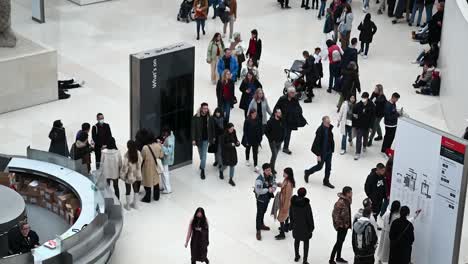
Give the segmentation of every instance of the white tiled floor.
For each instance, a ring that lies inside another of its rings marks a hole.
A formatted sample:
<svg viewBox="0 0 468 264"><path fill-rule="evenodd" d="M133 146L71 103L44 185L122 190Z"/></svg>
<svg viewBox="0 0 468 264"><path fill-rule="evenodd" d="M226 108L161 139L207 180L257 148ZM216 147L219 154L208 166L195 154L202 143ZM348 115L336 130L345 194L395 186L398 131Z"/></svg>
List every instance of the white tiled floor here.
<svg viewBox="0 0 468 264"><path fill-rule="evenodd" d="M73 98L6 114L0 116L0 128L2 135L0 153L23 154L27 145L42 149L48 149L48 132L54 119L63 119L70 140L83 121L92 122L97 112L104 112L122 149L129 136L129 54L185 40L196 45L196 84L195 102L208 101L212 106L215 102L214 88L209 81L209 66L205 61L206 47L211 36L222 28L220 20L207 20L207 35L200 41L195 41L195 23L188 24L175 21L180 2L175 0L121 0L80 7L65 0L46 0L46 24L40 25L31 21L30 3L26 0L14 0L13 25L18 33L56 48L59 54L59 72L86 80L86 87L71 92ZM255 203L252 188L256 175L244 165L244 148L237 150L240 162L236 169L237 187L233 188L217 178L217 171L209 165L207 171L207 181L201 181L197 175L198 157L194 155L194 165L173 171L174 194L163 196L160 202L142 206L138 211L125 212L124 229L110 263L189 263L189 251L183 247L187 225L197 206L205 207L211 226L209 256L213 263L293 263L293 244L291 238L280 242L273 239L277 232L265 232L263 242L255 241ZM324 46L323 21L316 20L316 11L299 9L299 1L292 1L292 10L280 10L275 0L240 0L236 28L247 41L251 29L257 28L264 45L260 71L262 82L272 105L281 93L285 77L282 70L289 67L295 59L301 58L302 51ZM438 98L417 96L410 85L421 69L410 64L422 47L409 40L410 29L403 24L393 26L386 16L374 16L378 29L367 60L360 60L361 81L364 91L371 91L376 83L383 83L387 95L397 90L402 96L400 104L411 117L441 129L446 129L441 112ZM322 173L318 173L307 186L317 227L310 248L310 263L326 263L335 238L331 220L331 212L337 190L346 185L353 186L355 195L353 210L357 209L364 196L363 185L369 170L377 163L382 161L378 152L380 144L375 144L359 162L353 160L351 154L344 156L335 155L333 162L332 181L338 188L335 192L321 186ZM292 156L279 155L279 168L289 166L295 169L298 186L305 186L302 170L315 162L309 150L315 130L323 115L331 115L335 121L337 95L328 95L323 88L317 91L314 103L303 106L309 126L293 133L291 144ZM360 0L352 3L355 13L354 29L363 17ZM236 107L231 118L241 131L243 112ZM352 259L351 243L348 236L343 253L344 258ZM260 163L268 161L270 153L268 147L260 151ZM279 225L267 216L267 224L273 227ZM339 141L339 131L335 130L335 141ZM376 14L376 7L372 6L372 13ZM322 81L326 86L327 78ZM357 36L356 29L352 35Z"/></svg>

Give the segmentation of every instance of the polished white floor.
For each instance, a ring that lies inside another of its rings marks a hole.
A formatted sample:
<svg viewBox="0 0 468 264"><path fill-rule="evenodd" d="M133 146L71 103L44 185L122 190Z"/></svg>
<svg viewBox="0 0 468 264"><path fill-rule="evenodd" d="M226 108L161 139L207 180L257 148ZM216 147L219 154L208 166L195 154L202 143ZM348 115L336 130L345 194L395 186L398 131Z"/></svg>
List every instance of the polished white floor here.
<svg viewBox="0 0 468 264"><path fill-rule="evenodd" d="M81 7L64 0L46 0L46 24L40 25L31 21L30 1L26 0L13 0L13 23L16 32L57 49L59 56L59 71L66 76L75 76L86 81L85 87L71 92L73 98L6 114L0 116L0 129L2 133L0 153L23 154L27 145L47 150L49 142L47 135L54 119L63 119L70 140L83 121L93 122L96 112L103 112L122 150L129 135L129 54L181 41L196 44L196 74L195 99L196 105L203 101L215 104L214 88L209 82L209 67L205 61L207 43L212 35L223 28L219 20L207 20L207 35L200 41L195 41L195 23L188 24L175 21L180 2L175 0L122 0ZM201 181L197 174L198 157L194 154L194 164L173 172L173 194L163 196L160 202L141 206L141 210L125 212L124 228L111 262L115 264L140 263L190 263L190 251L183 247L189 221L197 207L204 207L210 222L210 241L209 256L212 263L293 263L293 240L274 241L275 231L264 232L264 241L255 241L255 203L252 188L256 176L251 169L244 165L244 150L241 146L238 151L240 163L236 168L236 188L218 179L216 170L209 164L206 181ZM322 89L316 91L314 103L302 106L309 125L297 132L293 132L291 143L292 156L279 155L278 168L290 166L295 170L298 187L306 186L313 209L316 227L310 248L310 263L327 263L336 236L331 223L331 212L338 190L347 185L353 186L355 197L352 211L357 209L364 197L363 184L370 169L383 159L379 154L380 142L371 148L359 161L354 161L351 154L334 156L331 181L338 187L333 191L321 186L323 174L318 173L307 186L302 177L305 168L316 162L309 150L317 126L322 115L330 115L335 121L337 96L328 94ZM291 1L292 10L280 10L275 0L238 0L238 19L235 27L247 41L251 29L257 28L264 46L260 70L261 80L272 105L280 95L285 79L283 69L289 67L295 59L301 58L302 51L324 46L323 22L316 19L316 11L299 9L300 1ZM399 104L411 117L446 131L438 98L415 95L411 84L421 69L410 64L422 47L410 40L410 29L405 24L393 25L385 16L374 16L378 29L367 60L360 59L361 82L364 91L371 91L376 83L382 83L387 94L398 91L402 97ZM236 107L231 116L240 134L243 112ZM363 15L360 1L353 1L356 28ZM342 256L350 261L353 255L349 235ZM269 148L260 151L260 163L266 162L270 155ZM268 215L265 222L273 227L278 225ZM339 142L339 131L335 130L335 142ZM371 12L376 14L376 7L372 5ZM326 86L328 79L324 78L322 83ZM329 73L325 64L325 77ZM208 164L214 161L210 155Z"/></svg>

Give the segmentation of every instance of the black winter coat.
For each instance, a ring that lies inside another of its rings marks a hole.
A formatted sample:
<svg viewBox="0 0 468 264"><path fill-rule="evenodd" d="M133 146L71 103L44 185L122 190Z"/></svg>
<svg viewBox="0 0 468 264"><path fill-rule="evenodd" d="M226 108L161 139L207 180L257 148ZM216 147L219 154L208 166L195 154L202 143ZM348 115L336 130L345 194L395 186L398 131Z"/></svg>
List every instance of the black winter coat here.
<svg viewBox="0 0 468 264"><path fill-rule="evenodd" d="M95 124L92 128L92 137L93 141L95 144L96 149L100 149L102 146L107 145L112 135L111 129L109 125L110 124L104 123L102 125L98 123L99 124Z"/></svg>
<svg viewBox="0 0 468 264"><path fill-rule="evenodd" d="M295 195L291 198L290 215L289 213L291 223L291 227L293 231L293 238L297 240L304 241L311 239L314 228L315 230L314 221L309 199L304 197L304 198Z"/></svg>
<svg viewBox="0 0 468 264"><path fill-rule="evenodd" d="M289 100L287 95L282 95L279 99L274 108L275 109L281 109L282 115L283 125L288 128L292 130L296 130L300 127L304 127L307 123L307 122L303 116L302 108L299 103L299 102L295 97Z"/></svg>
<svg viewBox="0 0 468 264"><path fill-rule="evenodd" d="M309 56L305 61L305 62L302 67L303 73L306 77L307 81L313 81L313 79L318 78L318 71L316 68L315 63L315 59L313 56Z"/></svg>
<svg viewBox="0 0 468 264"><path fill-rule="evenodd" d="M256 89L261 88L263 88L262 87L261 83L257 80L255 79L253 82L254 90L249 93L245 92L248 90L249 86L248 82L244 79L241 84L239 88L242 94L239 106L239 108L246 110L248 110L250 103L255 93Z"/></svg>
<svg viewBox="0 0 468 264"><path fill-rule="evenodd" d="M379 95L373 92L370 98L370 100L374 102L375 106L375 116L378 118L383 118L384 116L385 109L385 105L387 101L385 95ZM376 98L375 99L375 100L372 99Z"/></svg>
<svg viewBox="0 0 468 264"><path fill-rule="evenodd" d="M246 55L247 55L253 59L255 61L256 61L260 60L262 51L262 43L261 39L258 39L258 37L255 43L256 47L256 51L255 54L250 54L249 49L250 51L250 38L249 41L249 46L247 50Z"/></svg>
<svg viewBox="0 0 468 264"><path fill-rule="evenodd" d="M361 93L361 87L358 73L357 72L352 70L344 69L343 71L343 75L341 83L342 83L341 91L343 96L344 96L345 100L347 100L352 96L350 95L356 96L357 92Z"/></svg>
<svg viewBox="0 0 468 264"><path fill-rule="evenodd" d="M359 32L360 31L359 39L361 42L368 43L372 43L373 37L377 31L377 27L373 21L366 22L364 21L363 23L362 21L358 27Z"/></svg>
<svg viewBox="0 0 468 264"><path fill-rule="evenodd" d="M65 129L63 128L53 127L49 134L49 137L51 141L50 143L49 152L68 157L70 156L69 149L67 143Z"/></svg>
<svg viewBox="0 0 468 264"><path fill-rule="evenodd" d="M217 83L216 90L217 99L218 107L222 107L222 104L223 106L225 100L223 94L223 84L221 80L220 79ZM229 80L229 89L231 93L231 99L229 103L230 103L232 107L235 103L235 93L234 88L235 86L233 81L231 80Z"/></svg>
<svg viewBox="0 0 468 264"><path fill-rule="evenodd" d="M390 239L390 249L389 264L408 264L411 262L412 246L415 239L414 234L414 227L412 223L408 220L399 218L394 221L391 226L389 235Z"/></svg>
<svg viewBox="0 0 468 264"><path fill-rule="evenodd" d="M228 166L233 166L237 165L238 160L236 147L240 145L240 144L237 138L236 132L235 129L233 133L225 132L222 138L222 155L223 165Z"/></svg>
<svg viewBox="0 0 468 264"><path fill-rule="evenodd" d="M375 119L375 106L373 102L369 100L368 101L366 105L361 101L356 104L353 109L353 118L352 122L353 124L352 126L357 128L368 129L373 128L374 123ZM357 115L357 118L355 118L355 115Z"/></svg>
<svg viewBox="0 0 468 264"><path fill-rule="evenodd" d="M372 201L374 211L379 211L382 204L383 199L387 198L386 191L386 187L385 178L386 177L377 175L376 171L375 167L368 176L365 183L365 192L366 194Z"/></svg>
<svg viewBox="0 0 468 264"><path fill-rule="evenodd" d="M316 134L316 136L313 143L311 151L317 156L321 156L327 153L323 153L324 145L324 128L323 124L317 129ZM328 146L329 150L333 153L335 148L335 144L332 130L334 125L330 125L329 129L328 130L329 135L328 136Z"/></svg>
<svg viewBox="0 0 468 264"><path fill-rule="evenodd" d="M346 69L351 61L355 62L358 67L358 53L357 49L350 47L348 47L344 49L344 52L342 56L341 64L341 68ZM359 67L358 68L359 70Z"/></svg>
<svg viewBox="0 0 468 264"><path fill-rule="evenodd" d="M260 120L256 119L252 120L253 119L249 118L244 121L243 133L242 144L244 147L251 146L259 146L262 140L262 123L261 125Z"/></svg>
<svg viewBox="0 0 468 264"><path fill-rule="evenodd" d="M277 120L273 117L268 120L268 121L266 125L265 130L264 132L270 142L281 143L284 139L284 128L282 120Z"/></svg>

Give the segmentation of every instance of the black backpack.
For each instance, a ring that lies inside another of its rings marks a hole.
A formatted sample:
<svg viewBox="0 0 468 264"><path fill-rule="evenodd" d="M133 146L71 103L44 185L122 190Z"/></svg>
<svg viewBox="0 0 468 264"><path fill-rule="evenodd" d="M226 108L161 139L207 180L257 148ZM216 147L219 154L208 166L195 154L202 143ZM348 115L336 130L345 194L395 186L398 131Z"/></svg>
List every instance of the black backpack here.
<svg viewBox="0 0 468 264"><path fill-rule="evenodd" d="M356 255L367 255L372 253L375 252L375 243L378 239L375 230L372 233L372 230L368 230L369 227L373 228L372 227L372 223L368 222L365 227L363 233L359 234L353 231L352 236L352 240L353 248L355 252Z"/></svg>

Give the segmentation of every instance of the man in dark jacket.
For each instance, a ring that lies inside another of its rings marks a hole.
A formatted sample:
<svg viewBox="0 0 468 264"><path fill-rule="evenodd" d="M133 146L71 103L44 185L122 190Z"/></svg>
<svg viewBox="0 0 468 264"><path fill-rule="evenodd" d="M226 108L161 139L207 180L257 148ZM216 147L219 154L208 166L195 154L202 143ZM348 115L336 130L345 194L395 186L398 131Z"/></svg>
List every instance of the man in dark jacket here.
<svg viewBox="0 0 468 264"><path fill-rule="evenodd" d="M64 156L65 157L69 157L70 155L68 146L67 142L65 129L61 120L56 120L53 122L53 126L49 134L49 139L51 140L49 150L49 152Z"/></svg>
<svg viewBox="0 0 468 264"><path fill-rule="evenodd" d="M363 92L361 101L354 106L353 111L353 126L356 130L356 153L354 159L357 160L360 158L362 147L365 153L368 142L369 129L373 128L375 117L375 106L372 101L369 100L369 95L367 92Z"/></svg>
<svg viewBox="0 0 468 264"><path fill-rule="evenodd" d="M329 181L331 169L332 155L334 151L335 145L333 134L332 132L333 126L328 116L324 116L322 119L322 123L320 127L316 130L316 136L312 146L312 151L317 157L317 164L309 169L304 171L304 178L306 183L308 183L309 177L312 174L322 169L325 163L325 176L323 180L323 185L332 189L335 187Z"/></svg>
<svg viewBox="0 0 468 264"><path fill-rule="evenodd" d="M209 123L210 115L208 105L207 103L202 103L199 109L192 119L191 136L192 134L192 145L197 146L200 158L200 167L199 167L201 171L200 176L203 181L205 178L205 170L208 147L210 140L214 139L212 133L213 129L210 129L210 121Z"/></svg>
<svg viewBox="0 0 468 264"><path fill-rule="evenodd" d="M342 56L341 67L342 69L346 69L349 64L351 61L355 62L358 69L359 69L358 62L358 54L357 45L358 41L357 38L352 38L351 41L351 46L347 47L344 48L343 51L344 52Z"/></svg>
<svg viewBox="0 0 468 264"><path fill-rule="evenodd" d="M254 65L258 67L258 61L260 60L262 51L262 43L261 39L258 38L258 31L254 28L251 32L251 37L249 41L249 45L246 54L247 58L252 58Z"/></svg>
<svg viewBox="0 0 468 264"><path fill-rule="evenodd" d="M387 101L384 109L384 116L385 132L384 139L382 145L381 151L386 157L386 151L392 146L396 131L398 119L401 114L397 111L396 104L400 97L399 93L393 93L391 99Z"/></svg>
<svg viewBox="0 0 468 264"><path fill-rule="evenodd" d="M357 66L355 62L350 62L345 70L342 71L343 75L342 74L341 85L341 91L340 98L338 102L337 107L338 111L340 109L343 102L353 96L357 99L357 92L361 93L361 86L358 72L357 71Z"/></svg>
<svg viewBox="0 0 468 264"><path fill-rule="evenodd" d="M368 147L372 146L373 140L378 141L382 140L383 138L382 132L380 124L384 116L384 111L387 100L383 92L383 87L381 84L377 84L375 90L372 94L370 99L375 105L375 118L373 127L368 140ZM377 134L378 135L375 139L374 136Z"/></svg>
<svg viewBox="0 0 468 264"><path fill-rule="evenodd" d="M293 153L289 150L289 146L291 135L292 130L296 130L300 127L306 126L306 121L302 114L302 109L296 97L296 91L294 87L289 87L287 91L287 95L281 96L277 102L274 108L277 109L281 109L284 128L285 128L285 135L284 139L283 152L289 155Z"/></svg>
<svg viewBox="0 0 468 264"><path fill-rule="evenodd" d="M303 101L305 102L303 103L311 103L312 101L312 97L314 97L313 89L317 79L317 71L315 68L315 59L314 57L310 55L308 51L303 51L303 56L305 60L305 62L302 67L302 73L305 75L306 79L306 91L307 99Z"/></svg>
<svg viewBox="0 0 468 264"><path fill-rule="evenodd" d="M444 7L445 3L440 1L437 7L437 11L432 17L428 25L429 32L428 39L429 44L437 43L440 41L441 37L442 27L444 12Z"/></svg>
<svg viewBox="0 0 468 264"><path fill-rule="evenodd" d="M97 122L92 128L92 139L94 143L94 149L96 161L96 167L100 169L101 153L102 149L106 148L109 141L113 136L109 124L105 123L104 120L104 116L102 113L98 113L96 117L97 117Z"/></svg>
<svg viewBox="0 0 468 264"><path fill-rule="evenodd" d="M40 246L39 238L36 232L31 230L29 224L25 222L21 222L19 227L10 231L8 235L9 249L13 254L19 254L31 252L31 250Z"/></svg>
<svg viewBox="0 0 468 264"><path fill-rule="evenodd" d="M378 239L376 231L374 225L371 223L370 218L371 210L367 208L363 210L363 216L356 221L353 226L352 242L353 250L355 254L354 260L354 264L374 264L375 260L374 256Z"/></svg>
<svg viewBox="0 0 468 264"><path fill-rule="evenodd" d="M270 161L272 172L276 175L275 165L278 154L281 148L281 145L284 139L284 128L282 118L282 114L281 109L276 108L274 111L274 115L267 123L265 129L265 134L268 139L270 148L272 153Z"/></svg>
<svg viewBox="0 0 468 264"><path fill-rule="evenodd" d="M349 263L343 259L341 255L343 243L344 243L348 231L351 227L351 206L353 193L351 187L345 186L342 191L342 192L338 194L339 200L335 203L332 215L333 225L337 233L337 240L334 246L330 257L329 264L344 263ZM335 261L335 255L336 256L336 263Z"/></svg>
<svg viewBox="0 0 468 264"><path fill-rule="evenodd" d="M262 165L263 174L258 176L255 182L255 188L254 190L257 202L256 225L256 231L257 229L256 237L259 242L262 238L261 235L261 231L268 231L271 229L264 224L264 216L267 210L270 199L274 197L274 192L276 191L277 185L275 179L275 177L272 173L270 164L266 163Z"/></svg>
<svg viewBox="0 0 468 264"><path fill-rule="evenodd" d="M289 217L291 222L291 228L293 231L294 244L295 252L295 257L294 261L297 262L300 260L299 249L300 242L302 241L304 245L304 252L303 263L306 264L307 263L309 248L309 241L311 238L315 227L314 225L314 221L309 199L305 197L307 193L306 188L300 188L297 192L298 196L294 195L291 199L291 204Z"/></svg>
<svg viewBox="0 0 468 264"><path fill-rule="evenodd" d="M367 178L365 184L365 191L367 196L371 199L372 203L372 210L375 221L379 213L380 213L383 202L386 197L385 171L386 171L385 165L379 162L376 167L371 172Z"/></svg>

